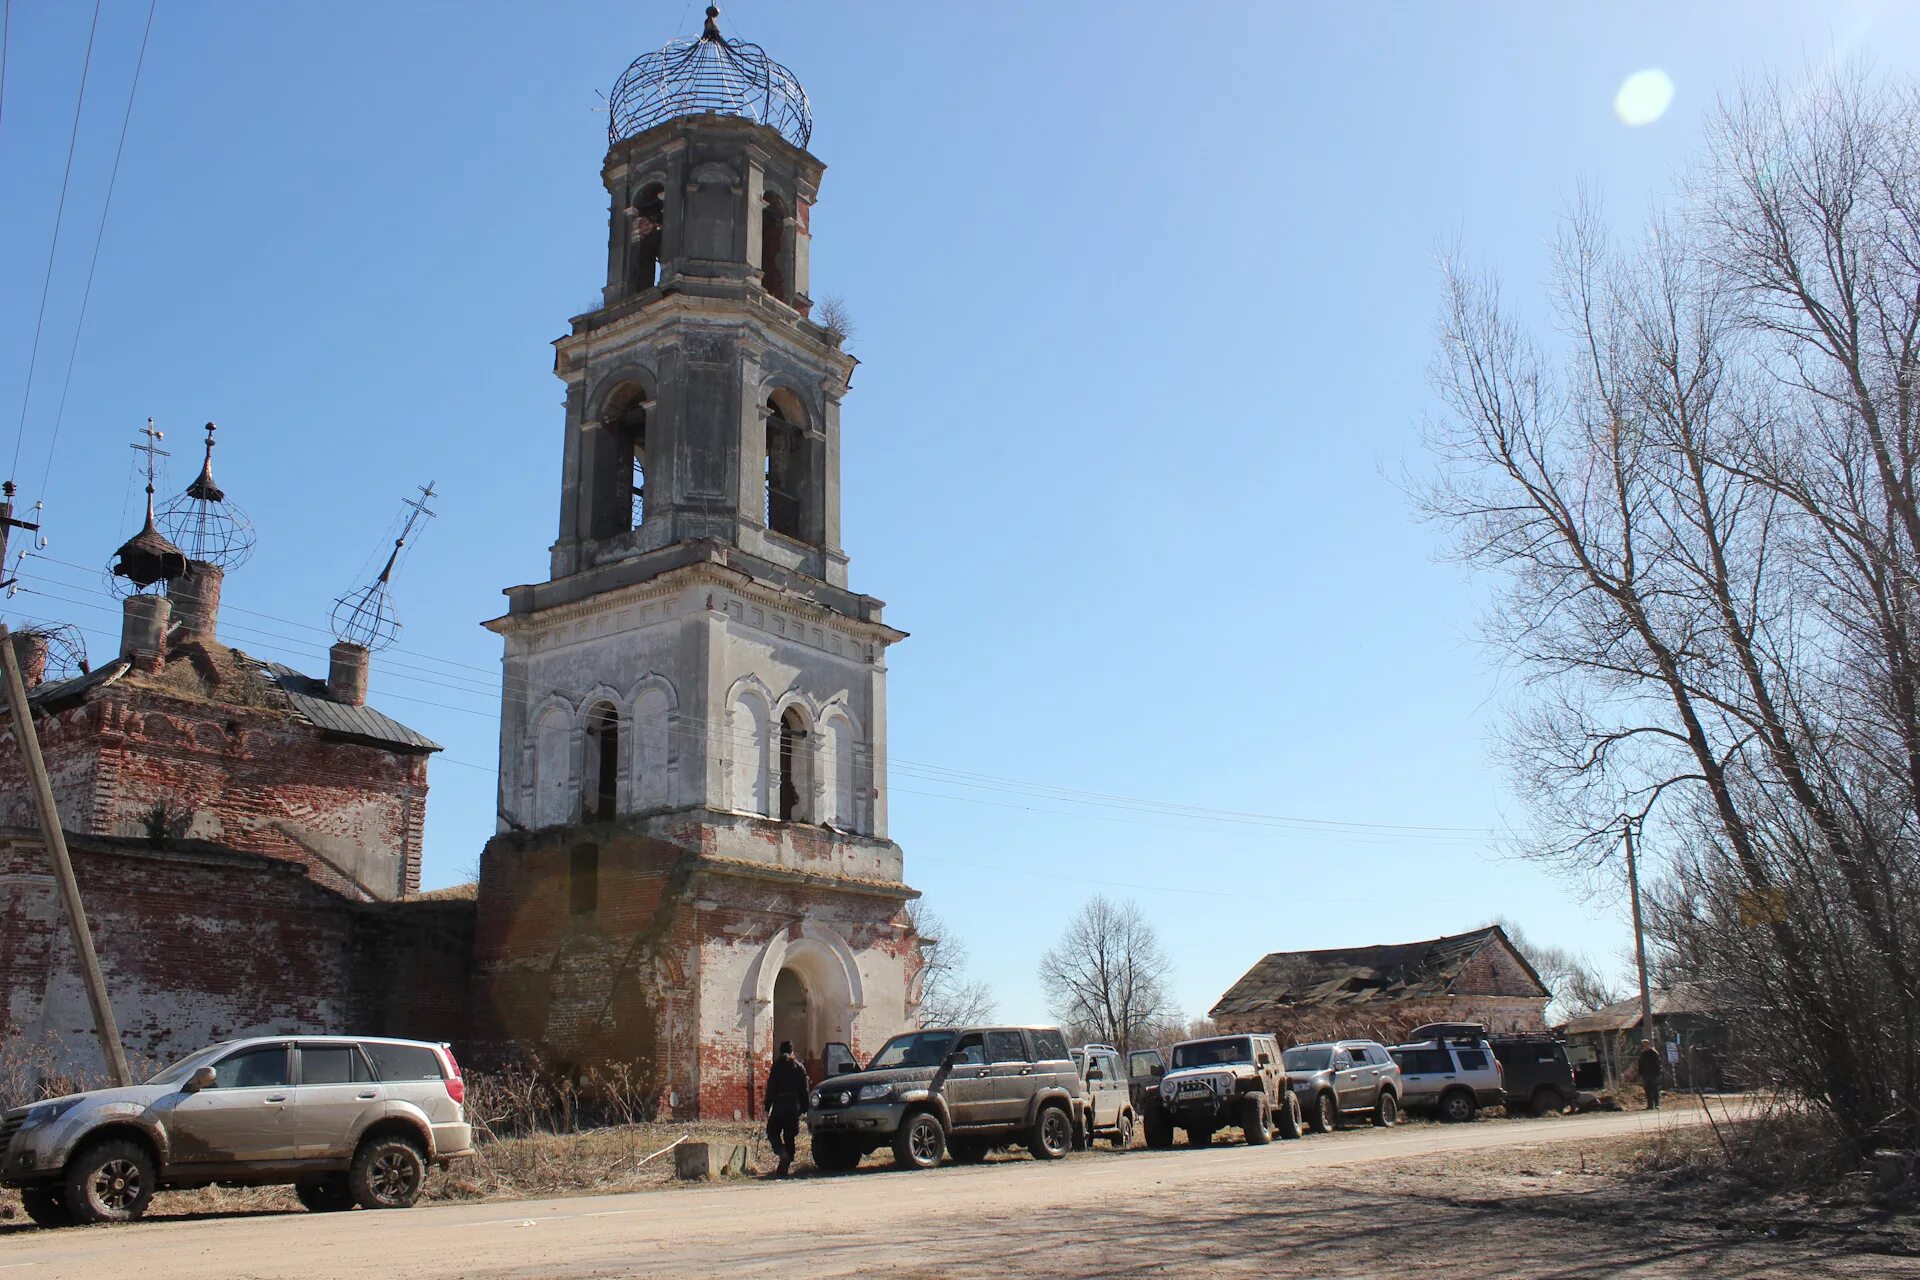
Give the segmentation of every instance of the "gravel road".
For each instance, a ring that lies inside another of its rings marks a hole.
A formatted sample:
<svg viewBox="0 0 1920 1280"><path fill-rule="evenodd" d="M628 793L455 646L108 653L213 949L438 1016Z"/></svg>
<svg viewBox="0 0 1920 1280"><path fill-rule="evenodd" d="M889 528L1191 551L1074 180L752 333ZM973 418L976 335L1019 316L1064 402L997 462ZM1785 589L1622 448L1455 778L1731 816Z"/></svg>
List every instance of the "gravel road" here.
<svg viewBox="0 0 1920 1280"><path fill-rule="evenodd" d="M1774 1245L1763 1259L1743 1254L1741 1245L1596 1224L1474 1198L1470 1181L1439 1196L1395 1181L1392 1170L1437 1155L1615 1137L1701 1120L1692 1113L1622 1114L1353 1131L1264 1146L1081 1155L1053 1165L1021 1158L920 1174L878 1169L843 1176L729 1183L634 1195L435 1206L394 1213L282 1214L149 1221L127 1227L7 1231L0 1235L0 1277L150 1280L360 1276L405 1280L446 1277L777 1276L813 1280L837 1277L1232 1275L1422 1276L1764 1275L1776 1263L1799 1275L1869 1274Z"/></svg>

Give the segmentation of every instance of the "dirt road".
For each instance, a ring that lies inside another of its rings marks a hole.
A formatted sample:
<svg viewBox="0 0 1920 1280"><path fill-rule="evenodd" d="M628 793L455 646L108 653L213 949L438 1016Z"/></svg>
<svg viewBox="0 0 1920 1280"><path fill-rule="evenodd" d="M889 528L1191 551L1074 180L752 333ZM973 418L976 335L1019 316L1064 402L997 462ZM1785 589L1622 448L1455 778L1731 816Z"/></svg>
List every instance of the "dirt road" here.
<svg viewBox="0 0 1920 1280"><path fill-rule="evenodd" d="M598 1277L714 1275L804 1277L875 1276L1347 1275L1460 1276L1764 1275L1866 1275L1874 1267L1772 1244L1697 1238L1686 1229L1601 1229L1578 1214L1543 1213L1534 1205L1415 1192L1395 1183L1394 1170L1433 1155L1631 1135L1654 1125L1699 1122L1698 1112L1657 1117L1641 1113L1356 1131L1263 1147L1083 1155L1052 1165L1017 1158L978 1167L735 1183L637 1195L427 1207L399 1213L293 1214L145 1222L131 1227L8 1232L0 1242L0 1280L68 1277L191 1280L234 1277Z"/></svg>

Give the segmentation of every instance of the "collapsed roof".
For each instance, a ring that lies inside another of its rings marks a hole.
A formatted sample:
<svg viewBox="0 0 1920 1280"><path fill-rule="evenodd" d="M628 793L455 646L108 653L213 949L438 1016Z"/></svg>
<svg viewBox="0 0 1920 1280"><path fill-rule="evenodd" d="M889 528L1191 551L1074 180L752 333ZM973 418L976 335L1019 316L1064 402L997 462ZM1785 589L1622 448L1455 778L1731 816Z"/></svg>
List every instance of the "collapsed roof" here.
<svg viewBox="0 0 1920 1280"><path fill-rule="evenodd" d="M1514 957L1527 980L1523 988L1509 991L1475 991L1470 994L1545 998L1551 995L1534 969L1496 924L1466 933L1409 943L1269 954L1251 968L1212 1008L1211 1017L1252 1014L1283 1007L1351 1007L1374 1003L1443 998L1460 993L1455 986L1471 962L1489 946L1498 946Z"/></svg>

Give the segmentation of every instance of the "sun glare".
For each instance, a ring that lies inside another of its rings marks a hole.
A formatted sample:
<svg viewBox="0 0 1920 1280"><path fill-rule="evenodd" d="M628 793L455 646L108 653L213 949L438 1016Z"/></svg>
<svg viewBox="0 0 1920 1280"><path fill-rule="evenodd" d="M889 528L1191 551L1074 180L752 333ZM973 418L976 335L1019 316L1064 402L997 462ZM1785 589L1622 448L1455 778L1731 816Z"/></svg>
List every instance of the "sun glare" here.
<svg viewBox="0 0 1920 1280"><path fill-rule="evenodd" d="M1628 76L1617 91L1614 103L1615 113L1624 124L1637 127L1655 122L1665 113L1674 95L1674 85L1667 73L1659 69L1645 69Z"/></svg>

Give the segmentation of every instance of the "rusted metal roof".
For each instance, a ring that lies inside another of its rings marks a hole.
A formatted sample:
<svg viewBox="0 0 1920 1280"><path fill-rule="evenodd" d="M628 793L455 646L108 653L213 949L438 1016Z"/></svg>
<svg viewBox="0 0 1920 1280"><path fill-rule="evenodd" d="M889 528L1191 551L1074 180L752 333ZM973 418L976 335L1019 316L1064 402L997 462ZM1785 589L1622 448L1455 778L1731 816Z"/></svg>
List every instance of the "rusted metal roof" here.
<svg viewBox="0 0 1920 1280"><path fill-rule="evenodd" d="M325 683L283 665L264 661L260 664L266 674L285 694L293 712L324 732L376 745L421 752L441 751L441 745L369 706L352 706L327 697Z"/></svg>
<svg viewBox="0 0 1920 1280"><path fill-rule="evenodd" d="M1331 1007L1356 1006L1381 1001L1432 999L1454 994L1454 983L1469 962L1489 944L1498 944L1514 956L1531 981L1532 989L1472 994L1544 997L1550 995L1527 959L1514 948L1497 924L1467 933L1411 943L1269 954L1249 970L1213 1007L1210 1017L1257 1013L1281 1007Z"/></svg>

